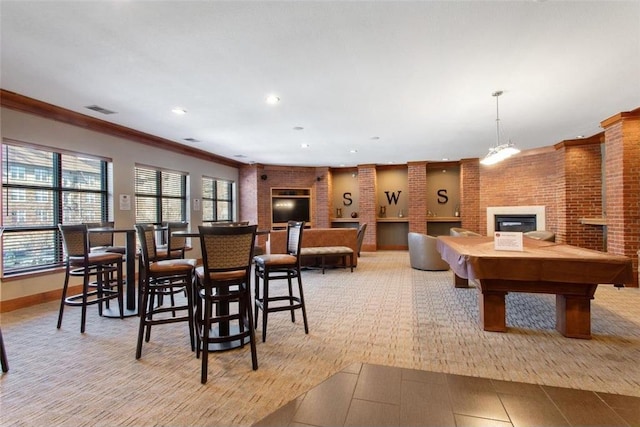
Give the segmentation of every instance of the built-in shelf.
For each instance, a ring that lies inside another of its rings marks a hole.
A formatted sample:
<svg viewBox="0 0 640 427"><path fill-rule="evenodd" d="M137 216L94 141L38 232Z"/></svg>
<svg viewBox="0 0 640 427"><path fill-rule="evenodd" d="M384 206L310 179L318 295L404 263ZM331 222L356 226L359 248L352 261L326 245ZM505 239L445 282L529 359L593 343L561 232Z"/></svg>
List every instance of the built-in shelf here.
<svg viewBox="0 0 640 427"><path fill-rule="evenodd" d="M593 225L606 226L607 224L606 218L582 218L579 220L581 224L588 225Z"/></svg>
<svg viewBox="0 0 640 427"><path fill-rule="evenodd" d="M330 222L343 223L355 223L359 222L359 218L357 217L355 218L331 218Z"/></svg>
<svg viewBox="0 0 640 427"><path fill-rule="evenodd" d="M409 222L409 219L406 217L391 217L387 218L377 218L376 222L385 223L402 223Z"/></svg>
<svg viewBox="0 0 640 427"><path fill-rule="evenodd" d="M460 217L427 217L427 222L461 222L461 221Z"/></svg>

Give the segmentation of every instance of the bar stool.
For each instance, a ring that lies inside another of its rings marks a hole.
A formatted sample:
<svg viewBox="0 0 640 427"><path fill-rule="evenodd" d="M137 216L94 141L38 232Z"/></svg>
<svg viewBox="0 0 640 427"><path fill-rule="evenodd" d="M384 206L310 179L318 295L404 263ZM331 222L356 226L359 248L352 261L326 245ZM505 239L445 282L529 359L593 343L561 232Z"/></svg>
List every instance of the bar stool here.
<svg viewBox="0 0 640 427"><path fill-rule="evenodd" d="M203 265L196 269L199 302L197 306L195 319L198 339L197 356L202 352L201 383L207 383L209 344L215 344L221 349L229 349L243 346L248 338L250 344L253 370L258 368L251 300L251 290L250 285L252 262L252 254L255 238L256 224L251 226L213 227L199 226ZM217 325L217 332L212 328Z"/></svg>
<svg viewBox="0 0 640 427"><path fill-rule="evenodd" d="M0 328L0 363L2 371L3 372L8 372L9 368L8 358L7 355L1 330ZM4 229L4 227L0 227L0 237L2 236Z"/></svg>
<svg viewBox="0 0 640 427"><path fill-rule="evenodd" d="M136 353L136 360L141 357L143 337L145 342L149 342L151 333L151 327L155 325L182 322L186 322L188 326L192 352L195 348L195 343L193 319L194 312L193 287L194 271L196 264L196 259L176 259L158 260L156 252L155 231L154 225L136 224L135 226L141 249L141 270L139 270L141 291L141 301L139 307L139 315L140 319ZM170 305L162 305L162 295L176 288L184 289L187 303L176 305L172 299ZM171 312L171 317L164 314Z"/></svg>
<svg viewBox="0 0 640 427"><path fill-rule="evenodd" d="M76 225L66 225L58 224L62 236L65 254L65 280L62 293L57 328L60 329L65 305L81 307L81 333L85 333L86 311L88 305L98 304L99 315L102 316L102 304L117 298L120 311L120 317L123 318L123 287L122 270L123 258L121 254L105 252L90 252L88 241L88 229L86 224ZM71 276L78 276L83 277L83 286L82 293L75 295L67 296L69 281ZM91 281L91 277L95 277L95 281ZM115 272L117 277L112 277ZM112 289L115 283L116 289Z"/></svg>
<svg viewBox="0 0 640 427"><path fill-rule="evenodd" d="M175 259L184 258L186 247L186 236L175 236L172 234L176 231L188 231L189 226L189 222L167 222L163 223L163 227L166 227L166 244L158 245L157 250L158 259Z"/></svg>
<svg viewBox="0 0 640 427"><path fill-rule="evenodd" d="M304 222L289 221L287 225L287 254L267 254L254 256L255 272L255 319L256 325L258 320L258 309L262 310L262 342L266 341L267 321L268 313L283 311L291 311L291 321L295 323L295 310L301 309L304 323L305 334L308 334L308 326L301 277L300 258L300 251L304 226ZM288 283L288 295L270 295L269 281L286 279ZM297 278L298 286L298 296L294 295L292 288L292 278ZM263 296L260 298L260 279L263 279Z"/></svg>
<svg viewBox="0 0 640 427"><path fill-rule="evenodd" d="M115 224L113 221L104 221L100 222L89 222L85 223L90 232L88 237L90 250L93 252L112 252L119 253L123 255L126 253L126 246L118 246L114 245L114 234L112 230ZM92 231L92 229L102 229L98 231Z"/></svg>

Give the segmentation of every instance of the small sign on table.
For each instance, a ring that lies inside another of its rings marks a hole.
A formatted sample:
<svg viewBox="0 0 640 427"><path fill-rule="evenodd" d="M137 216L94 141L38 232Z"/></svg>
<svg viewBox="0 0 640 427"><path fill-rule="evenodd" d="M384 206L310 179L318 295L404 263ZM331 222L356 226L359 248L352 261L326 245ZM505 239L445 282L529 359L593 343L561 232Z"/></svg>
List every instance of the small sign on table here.
<svg viewBox="0 0 640 427"><path fill-rule="evenodd" d="M494 233L494 250L517 251L523 251L523 232L511 232L499 231Z"/></svg>

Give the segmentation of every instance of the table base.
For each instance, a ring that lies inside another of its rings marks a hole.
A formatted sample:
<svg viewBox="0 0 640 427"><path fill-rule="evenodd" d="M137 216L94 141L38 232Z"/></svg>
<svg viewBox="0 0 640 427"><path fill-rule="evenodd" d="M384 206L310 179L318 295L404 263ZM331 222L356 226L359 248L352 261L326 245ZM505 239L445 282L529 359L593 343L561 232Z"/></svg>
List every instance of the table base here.
<svg viewBox="0 0 640 427"><path fill-rule="evenodd" d="M250 337L246 337L242 340L238 339L233 341L218 343L208 343L208 352L214 352L225 351L241 347L243 345L250 345ZM217 326L210 329L209 338L219 337L220 336ZM233 335L239 333L239 327L236 325L230 327L230 334ZM200 342L199 345L203 345Z"/></svg>
<svg viewBox="0 0 640 427"><path fill-rule="evenodd" d="M590 303L598 285L556 282L503 280L499 279L481 279L478 289L479 321L484 330L495 332L507 332L506 317L506 296L508 292L549 293L556 295L556 329L567 338L591 339L591 318Z"/></svg>
<svg viewBox="0 0 640 427"><path fill-rule="evenodd" d="M114 318L120 318L120 312L119 308L116 303L116 306L112 305L108 308L103 308L103 317ZM131 317L139 315L137 309L129 309L125 307L124 312L124 318Z"/></svg>

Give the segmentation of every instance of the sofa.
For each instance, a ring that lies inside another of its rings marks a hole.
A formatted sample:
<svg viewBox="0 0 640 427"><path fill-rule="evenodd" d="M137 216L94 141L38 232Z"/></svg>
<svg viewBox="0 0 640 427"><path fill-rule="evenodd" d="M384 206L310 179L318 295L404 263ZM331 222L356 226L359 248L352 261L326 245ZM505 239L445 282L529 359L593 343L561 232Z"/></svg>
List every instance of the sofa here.
<svg viewBox="0 0 640 427"><path fill-rule="evenodd" d="M338 250L339 255L332 256L328 255L321 261L320 256L306 255L301 258L301 265L306 266L318 265L322 262L323 266L339 266L354 267L357 266L357 254L358 250L357 239L357 228L308 228L303 230L302 241L302 247L301 254L305 254L304 248L331 248L335 251L337 247L344 250ZM272 230L269 235L269 240L267 244L269 253L286 253L286 230ZM343 252L345 255L348 247L356 256L348 257L342 256ZM344 263L353 263L350 266Z"/></svg>

